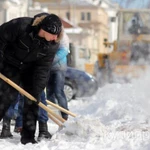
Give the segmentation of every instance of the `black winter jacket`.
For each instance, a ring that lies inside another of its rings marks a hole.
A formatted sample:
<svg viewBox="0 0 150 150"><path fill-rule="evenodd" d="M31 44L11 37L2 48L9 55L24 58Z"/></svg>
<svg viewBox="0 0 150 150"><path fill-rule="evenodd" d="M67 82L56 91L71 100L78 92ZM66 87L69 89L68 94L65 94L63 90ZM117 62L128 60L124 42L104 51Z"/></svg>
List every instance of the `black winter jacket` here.
<svg viewBox="0 0 150 150"><path fill-rule="evenodd" d="M24 17L15 19L1 25L0 28L0 51L3 56L5 62L6 62L13 66L18 68L21 72L22 72L29 69L27 68L31 68L35 71L33 71L33 83L34 87L33 96L38 97L41 92L45 87L47 79L48 72L51 66L54 57L59 45L59 41L57 42L49 42L44 39L37 36L37 26L32 27L32 25L35 20L35 19L28 17Z"/></svg>

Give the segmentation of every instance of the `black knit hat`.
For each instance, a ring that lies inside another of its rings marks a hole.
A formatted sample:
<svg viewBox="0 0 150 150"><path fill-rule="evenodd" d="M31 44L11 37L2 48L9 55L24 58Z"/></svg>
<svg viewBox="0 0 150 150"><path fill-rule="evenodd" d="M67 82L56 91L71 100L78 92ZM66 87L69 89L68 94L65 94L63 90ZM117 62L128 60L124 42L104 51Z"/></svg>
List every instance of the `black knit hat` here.
<svg viewBox="0 0 150 150"><path fill-rule="evenodd" d="M41 28L47 32L53 34L57 35L60 34L62 27L62 23L60 19L57 15L53 14L49 14L49 15L45 17L41 23Z"/></svg>

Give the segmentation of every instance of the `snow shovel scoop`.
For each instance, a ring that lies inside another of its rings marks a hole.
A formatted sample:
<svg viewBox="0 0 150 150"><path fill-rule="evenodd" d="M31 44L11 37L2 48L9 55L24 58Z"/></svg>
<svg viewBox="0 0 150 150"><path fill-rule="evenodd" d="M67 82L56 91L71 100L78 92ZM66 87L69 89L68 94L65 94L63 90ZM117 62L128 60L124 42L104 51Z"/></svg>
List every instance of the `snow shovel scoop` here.
<svg viewBox="0 0 150 150"><path fill-rule="evenodd" d="M43 103L39 102L38 105L46 111L48 112L48 115L50 119L54 122L61 128L65 127L64 126L63 124L66 120L64 119L60 116L56 114L49 108L45 105ZM0 72L0 78L6 82L13 87L22 94L31 100L36 102L37 100L31 95L19 86L12 81L2 74ZM70 111L66 110L63 108L51 102L48 104L50 104L56 108L59 109L64 112L71 116L76 117L76 114L71 113Z"/></svg>

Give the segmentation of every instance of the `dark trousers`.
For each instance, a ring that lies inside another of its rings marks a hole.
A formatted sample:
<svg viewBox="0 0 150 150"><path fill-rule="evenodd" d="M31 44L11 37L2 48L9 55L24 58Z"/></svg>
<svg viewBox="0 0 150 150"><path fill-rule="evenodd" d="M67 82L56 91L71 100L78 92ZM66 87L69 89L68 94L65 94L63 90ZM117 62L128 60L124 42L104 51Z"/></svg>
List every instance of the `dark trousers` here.
<svg viewBox="0 0 150 150"><path fill-rule="evenodd" d="M47 99L54 103L56 103L56 98L58 103L61 107L62 107L68 110L68 106L66 97L64 91L65 74L65 71L59 70L57 71L50 71L50 77L48 81L47 88ZM64 116L68 115L63 112L61 112L63 118L63 116L66 117Z"/></svg>
<svg viewBox="0 0 150 150"><path fill-rule="evenodd" d="M16 127L22 127L22 116L23 102L21 101L25 98L22 96L20 96L19 105L21 107L18 107L18 114L19 114L16 120ZM39 107L38 116L38 121L45 123L48 121L48 117L47 110L46 112L43 108ZM45 105L47 105L46 100L46 96L44 91L43 89L41 96L41 102Z"/></svg>
<svg viewBox="0 0 150 150"><path fill-rule="evenodd" d="M24 101L24 97L19 93L17 98L18 102L18 108L17 112L18 110L18 115L16 119L16 122L15 127L17 128L18 127L22 127L23 125L23 113ZM17 104L16 103L16 105L17 105ZM8 111L9 111L9 110L8 109Z"/></svg>
<svg viewBox="0 0 150 150"><path fill-rule="evenodd" d="M25 97L23 112L23 124L22 137L29 138L34 138L36 127L37 114L38 110L38 105L34 102L26 98ZM7 77L18 85L20 85L21 84L26 91L30 93L32 89L32 70L34 69L31 69L23 73L21 73L19 69L12 66L6 63L4 63L2 70L1 68L1 73ZM14 88L4 81L0 79L0 120L3 118L6 112L10 106L11 105L14 103L15 103L17 95L18 95L18 91L14 89Z"/></svg>
<svg viewBox="0 0 150 150"><path fill-rule="evenodd" d="M23 125L23 116L22 118L23 113L24 101L24 96L23 96L20 94L19 93L15 104L11 105L8 110L6 114L5 115L7 118L14 119L12 118L16 119L16 123L15 125L16 129L18 127L22 127ZM38 117L38 121L45 123L48 121L48 117L47 110L46 112L43 108L39 107ZM44 91L44 89L41 95L41 102L45 105L47 105L46 100L46 95Z"/></svg>
<svg viewBox="0 0 150 150"><path fill-rule="evenodd" d="M38 114L38 121L45 123L48 121L48 116L47 111L46 111L42 108L40 106ZM44 91L43 91L41 95L41 102L45 105L47 106L46 97L46 95Z"/></svg>
<svg viewBox="0 0 150 150"><path fill-rule="evenodd" d="M17 98L15 102L16 103L11 104L11 105L7 111L5 115L7 118L14 119L14 120L20 117L17 116L20 116L21 113L19 112L20 108L19 108L21 104L21 102L22 102L20 98L20 94L18 94ZM21 107L21 111L23 108L24 107Z"/></svg>

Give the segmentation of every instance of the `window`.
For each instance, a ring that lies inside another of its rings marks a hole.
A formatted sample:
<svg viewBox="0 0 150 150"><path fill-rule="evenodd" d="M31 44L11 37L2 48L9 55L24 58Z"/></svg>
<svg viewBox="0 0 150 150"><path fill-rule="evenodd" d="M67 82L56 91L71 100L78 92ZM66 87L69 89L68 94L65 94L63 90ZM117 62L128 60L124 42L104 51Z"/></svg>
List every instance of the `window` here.
<svg viewBox="0 0 150 150"><path fill-rule="evenodd" d="M87 20L90 21L91 19L91 13L89 11L87 14Z"/></svg>
<svg viewBox="0 0 150 150"><path fill-rule="evenodd" d="M83 12L81 12L81 20L85 20L85 13Z"/></svg>
<svg viewBox="0 0 150 150"><path fill-rule="evenodd" d="M89 12L81 12L81 20L83 21L87 20L85 21L90 21L91 19L91 13Z"/></svg>
<svg viewBox="0 0 150 150"><path fill-rule="evenodd" d="M69 21L70 19L70 12L66 12L66 16Z"/></svg>
<svg viewBox="0 0 150 150"><path fill-rule="evenodd" d="M116 17L111 17L110 20L112 22L116 22Z"/></svg>

